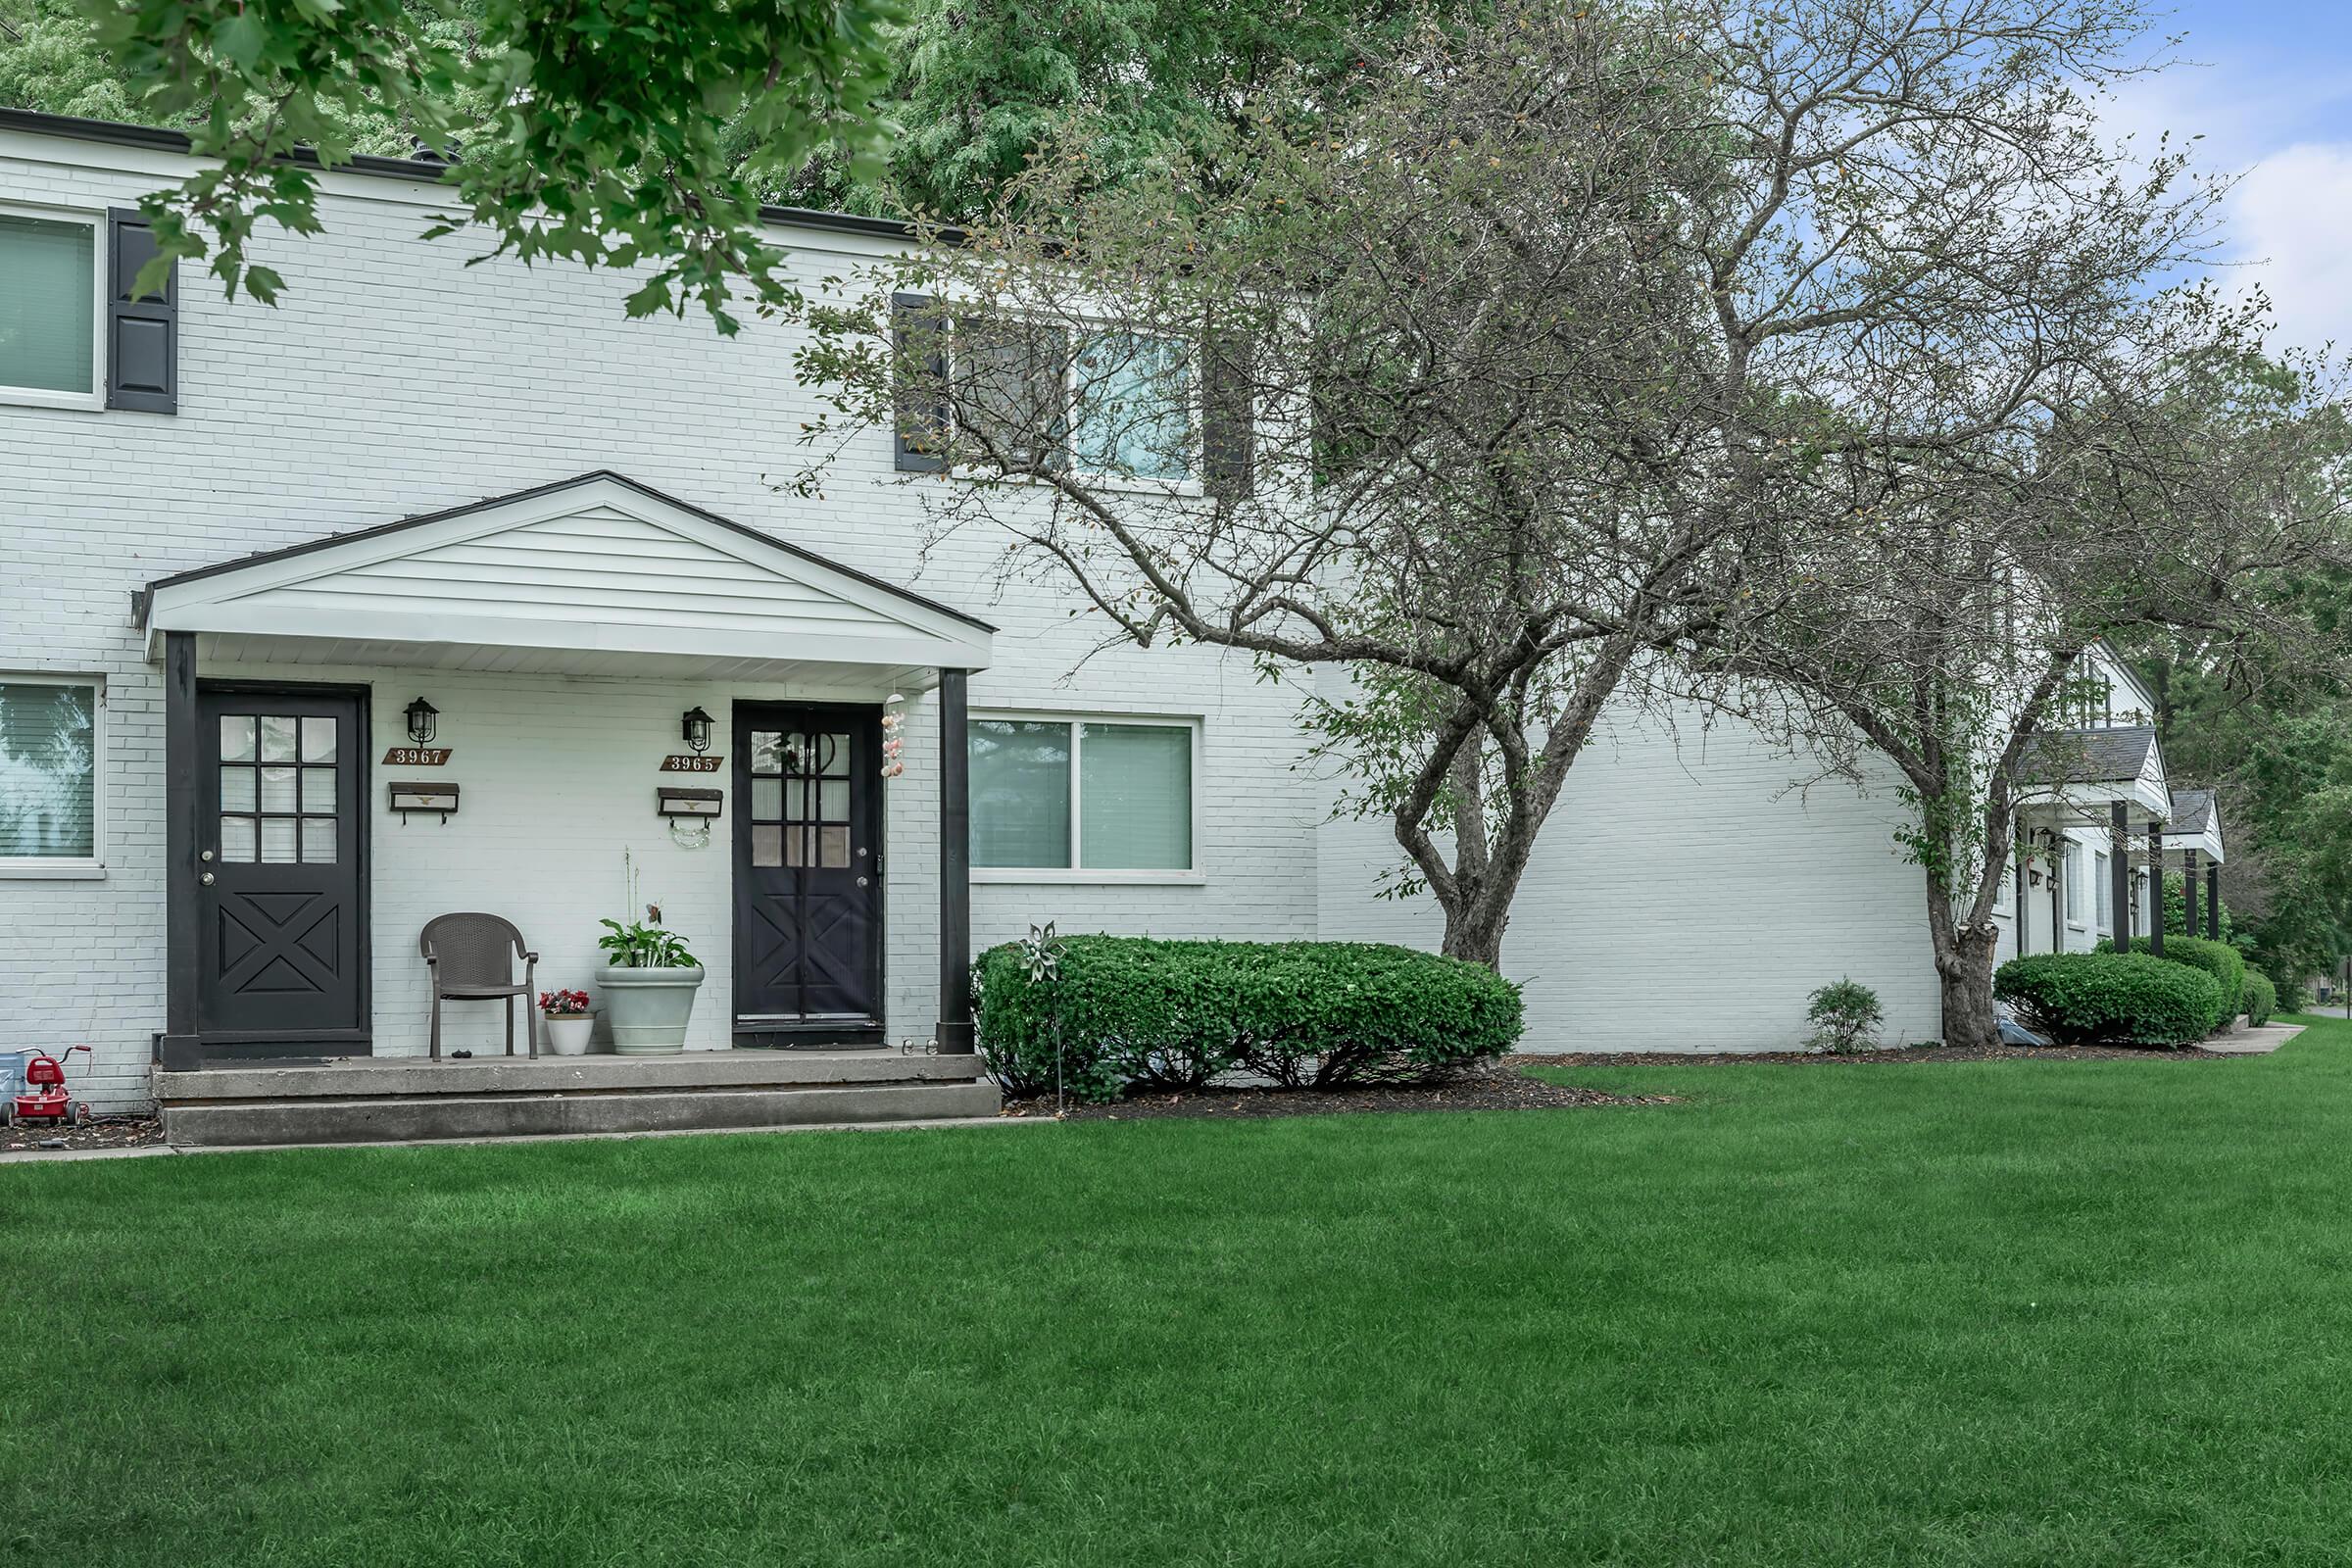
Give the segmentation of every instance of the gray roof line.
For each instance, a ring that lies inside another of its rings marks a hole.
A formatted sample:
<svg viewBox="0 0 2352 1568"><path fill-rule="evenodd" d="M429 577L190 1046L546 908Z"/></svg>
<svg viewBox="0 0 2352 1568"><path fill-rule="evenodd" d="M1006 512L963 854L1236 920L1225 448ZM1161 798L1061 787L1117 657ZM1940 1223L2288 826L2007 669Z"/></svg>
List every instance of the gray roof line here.
<svg viewBox="0 0 2352 1568"><path fill-rule="evenodd" d="M2020 778L2038 783L2130 782L2141 777L2150 750L2158 744L2155 729L2147 726L2116 726L2042 732L2030 739L2020 760Z"/></svg>

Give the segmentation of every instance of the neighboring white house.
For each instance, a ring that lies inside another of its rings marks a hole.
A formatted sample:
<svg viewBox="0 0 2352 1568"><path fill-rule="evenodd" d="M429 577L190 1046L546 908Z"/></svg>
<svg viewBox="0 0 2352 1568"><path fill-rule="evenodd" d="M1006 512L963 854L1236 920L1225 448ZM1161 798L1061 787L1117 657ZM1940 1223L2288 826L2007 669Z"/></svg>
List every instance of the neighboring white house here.
<svg viewBox="0 0 2352 1568"><path fill-rule="evenodd" d="M165 302L128 297L147 238L130 208L191 166L169 133L0 111L0 1050L90 1042L102 1106L148 1100L152 1071L231 1057L421 1053L429 1008L416 933L434 914L479 908L510 917L539 952L542 986L587 985L599 921L655 902L709 967L691 1047L962 1040L961 956L1051 919L1062 929L1257 938L1433 935L1425 911L1368 897L1393 851L1377 824L1327 822L1328 789L1298 763L1298 695L1211 649L1110 650L1054 596L999 589L1000 541L972 531L933 542L890 431L877 429L834 464L817 500L792 493L816 398L794 379L795 328L755 318L729 340L699 319L625 320L628 276L469 260L464 238L425 242L435 166L373 160L323 176L324 236L254 243L293 285L278 308L230 301L192 275ZM1528 981L1532 1049L1777 1047L1797 1039L1805 992L1845 972L1882 990L1900 1035L1933 1034L1936 1005L1916 871L1893 849L1893 798L1789 785L1800 769L1738 730L1620 727L1596 740L1558 807L1506 944L1507 968ZM906 236L887 222L776 212L776 237L808 279L895 253ZM2159 815L2169 801L2152 741L2130 781L2069 780L2044 815L2093 870L2103 837L2082 810L2113 797ZM2027 868L2027 943L2088 946L2098 921L2041 915L2043 867ZM451 1048L498 1050L493 1010L453 1010ZM904 773L885 778L885 718L902 725Z"/></svg>

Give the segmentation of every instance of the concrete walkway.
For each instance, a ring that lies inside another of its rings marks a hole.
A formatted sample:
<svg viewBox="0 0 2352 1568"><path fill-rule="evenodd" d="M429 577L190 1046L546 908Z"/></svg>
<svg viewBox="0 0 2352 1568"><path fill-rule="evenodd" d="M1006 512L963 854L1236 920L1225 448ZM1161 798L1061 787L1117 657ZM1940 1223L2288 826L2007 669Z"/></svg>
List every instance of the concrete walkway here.
<svg viewBox="0 0 2352 1568"><path fill-rule="evenodd" d="M2306 1026L2299 1024L2272 1023L2257 1027L2240 1027L2230 1034L2210 1039L2203 1043L2202 1049L2211 1053L2234 1055L2255 1055L2275 1053L2286 1042L2302 1032Z"/></svg>

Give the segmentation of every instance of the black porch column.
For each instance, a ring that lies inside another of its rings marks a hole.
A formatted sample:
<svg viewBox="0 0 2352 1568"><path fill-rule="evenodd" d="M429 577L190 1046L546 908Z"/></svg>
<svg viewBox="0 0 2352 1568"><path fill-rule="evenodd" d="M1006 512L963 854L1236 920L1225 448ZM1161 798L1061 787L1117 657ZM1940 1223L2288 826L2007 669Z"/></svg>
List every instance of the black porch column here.
<svg viewBox="0 0 2352 1568"><path fill-rule="evenodd" d="M2029 952L2030 931L2028 883L2030 834L2020 831L2015 848L2014 896L2016 954L2022 956Z"/></svg>
<svg viewBox="0 0 2352 1568"><path fill-rule="evenodd" d="M2217 941L2222 935L2220 922L2221 908L2219 886L2219 862L2209 859L2206 868L2206 906L2208 934ZM2193 900L2195 891L2192 887L2184 890L2187 897Z"/></svg>
<svg viewBox="0 0 2352 1568"><path fill-rule="evenodd" d="M167 1071L193 1070L201 1065L197 1026L198 878L196 802L197 710L195 634L184 630L164 633L165 896L167 923L166 1025L158 1055Z"/></svg>
<svg viewBox="0 0 2352 1568"><path fill-rule="evenodd" d="M940 772L940 1010L936 1033L937 1050L943 1054L971 1054L976 1047L970 1004L969 820L968 792L967 672L959 669L942 669L939 690L941 746Z"/></svg>
<svg viewBox="0 0 2352 1568"><path fill-rule="evenodd" d="M2132 933L2133 917L2129 858L2129 832L2127 807L2121 802L2111 803L2110 826L2111 842L2110 875L2111 889L2111 926L2117 952L2129 952Z"/></svg>
<svg viewBox="0 0 2352 1568"><path fill-rule="evenodd" d="M2071 845L2062 830L2053 830L2051 837L2052 845L2050 882L2052 940L2052 954L2065 952L2065 930L2067 914L2065 897L2065 887Z"/></svg>
<svg viewBox="0 0 2352 1568"><path fill-rule="evenodd" d="M2200 937L2200 932L2197 865L2198 861L2197 852L2191 848L2183 853L2184 875L2183 879L2184 899L2184 934L2191 938Z"/></svg>
<svg viewBox="0 0 2352 1568"><path fill-rule="evenodd" d="M2150 898L2149 922L2150 954L2161 956L2164 952L2164 890L2163 840L2164 822L2152 818L2147 826Z"/></svg>

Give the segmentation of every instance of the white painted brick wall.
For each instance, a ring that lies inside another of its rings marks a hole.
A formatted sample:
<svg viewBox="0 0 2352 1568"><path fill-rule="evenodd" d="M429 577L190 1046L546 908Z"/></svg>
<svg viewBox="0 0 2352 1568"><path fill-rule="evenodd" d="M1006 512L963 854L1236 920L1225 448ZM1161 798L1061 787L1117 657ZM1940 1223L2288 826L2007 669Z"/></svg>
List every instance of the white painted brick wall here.
<svg viewBox="0 0 2352 1568"><path fill-rule="evenodd" d="M198 272L184 279L177 416L55 411L0 404L0 669L94 672L108 681L107 875L100 881L0 879L0 991L9 1010L0 1045L91 1042L99 1048L93 1100L119 1107L146 1098L151 1035L164 1025L160 684L129 619L131 590L172 572L608 468L997 623L997 664L973 680L972 706L1200 715L1205 720L1200 884L1183 887L985 885L974 889L975 943L999 941L1051 917L1064 928L1303 937L1316 929L1312 781L1295 772L1294 699L1206 649L1089 655L1098 631L1072 623L1058 595L996 586L1002 541L972 530L926 552L920 489L896 482L886 435L872 432L829 475L821 501L776 490L809 459L798 436L816 405L793 375L794 333L760 320L724 341L702 319L624 320L628 278L501 263L466 269L466 241L418 242L431 205L400 182L334 177L320 239L265 239L254 251L293 283L279 309L228 302ZM466 808L445 828L383 821L378 770L374 950L380 1050L422 1049L423 1006L415 934L426 913L474 905L509 911L546 955L550 981L584 975L596 916L618 911L621 845L650 856L644 886L722 971L727 956L724 823L710 852L678 851L653 813L651 759L672 748L677 712L698 701L722 718L732 696L811 697L816 691L303 668L302 677L372 682L379 748L419 690L441 709ZM936 1011L936 708L920 697L907 707L907 775L889 787L888 1024L894 1035L927 1037ZM128 204L172 175L177 161L135 150L0 132L0 200L96 210ZM844 270L860 241L795 235L810 275ZM721 1043L728 990L716 971L697 1006L696 1044ZM478 1048L496 1037L491 1009L471 1006L450 1040Z"/></svg>
<svg viewBox="0 0 2352 1568"><path fill-rule="evenodd" d="M1673 723L1615 710L1578 760L1543 833L1505 937L1504 971L1525 984L1529 1051L1785 1051L1802 1042L1808 994L1845 975L1876 988L1886 1008L1888 1040L1934 1039L1940 1031L1920 875L1891 840L1901 810L1888 790L1867 799L1839 781L1793 789L1805 771L1736 720L1705 725L1690 710ZM1443 925L1432 900L1373 901L1378 870L1401 858L1385 823L1339 822L1322 832L1321 907L1324 935L1435 943Z"/></svg>

